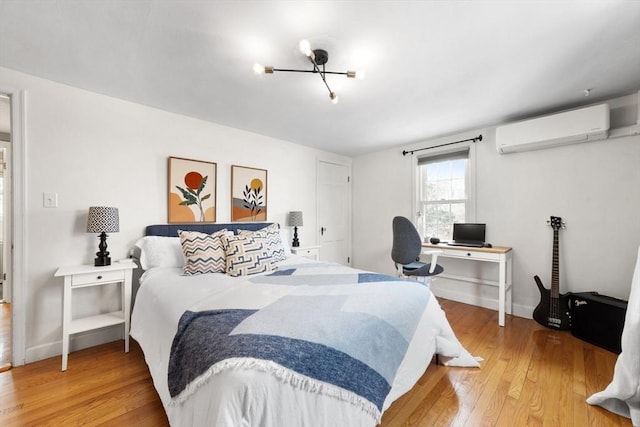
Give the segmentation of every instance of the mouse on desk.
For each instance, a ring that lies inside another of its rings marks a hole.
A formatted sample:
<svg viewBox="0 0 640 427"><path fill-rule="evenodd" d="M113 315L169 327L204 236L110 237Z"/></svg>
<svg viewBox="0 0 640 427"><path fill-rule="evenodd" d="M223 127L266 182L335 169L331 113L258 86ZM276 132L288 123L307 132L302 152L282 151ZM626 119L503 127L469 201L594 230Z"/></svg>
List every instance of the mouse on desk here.
<svg viewBox="0 0 640 427"><path fill-rule="evenodd" d="M484 243L483 246L484 247L488 248L492 248L492 244L488 243Z"/></svg>

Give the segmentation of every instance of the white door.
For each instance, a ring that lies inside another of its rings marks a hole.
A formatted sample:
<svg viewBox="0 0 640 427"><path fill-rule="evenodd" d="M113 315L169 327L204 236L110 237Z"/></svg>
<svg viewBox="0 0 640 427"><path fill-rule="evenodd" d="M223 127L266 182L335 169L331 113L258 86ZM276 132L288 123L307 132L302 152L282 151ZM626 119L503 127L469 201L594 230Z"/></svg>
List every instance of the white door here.
<svg viewBox="0 0 640 427"><path fill-rule="evenodd" d="M318 225L319 229L320 259L327 262L335 262L345 265L350 265L351 235L351 222L350 169L348 165L319 161L318 166Z"/></svg>

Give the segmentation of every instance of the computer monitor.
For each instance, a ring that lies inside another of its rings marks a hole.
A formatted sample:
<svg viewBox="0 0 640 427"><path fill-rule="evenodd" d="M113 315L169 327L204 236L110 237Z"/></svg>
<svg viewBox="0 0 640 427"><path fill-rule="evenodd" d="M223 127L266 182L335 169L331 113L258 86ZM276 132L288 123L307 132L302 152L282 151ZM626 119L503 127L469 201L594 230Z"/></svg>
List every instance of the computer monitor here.
<svg viewBox="0 0 640 427"><path fill-rule="evenodd" d="M453 241L457 243L478 243L483 244L485 241L486 224L482 223L453 223Z"/></svg>

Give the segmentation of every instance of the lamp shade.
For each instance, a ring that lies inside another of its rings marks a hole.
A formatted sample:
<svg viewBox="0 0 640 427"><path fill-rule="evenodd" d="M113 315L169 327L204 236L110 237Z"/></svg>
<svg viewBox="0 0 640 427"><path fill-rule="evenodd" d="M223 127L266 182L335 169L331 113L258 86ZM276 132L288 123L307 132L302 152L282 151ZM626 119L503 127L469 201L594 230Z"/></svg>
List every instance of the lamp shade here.
<svg viewBox="0 0 640 427"><path fill-rule="evenodd" d="M86 233L102 233L119 232L119 213L118 208L113 207L93 206L89 208Z"/></svg>
<svg viewBox="0 0 640 427"><path fill-rule="evenodd" d="M291 226L298 227L303 226L303 215L301 211L291 211L290 213L289 211L288 225Z"/></svg>

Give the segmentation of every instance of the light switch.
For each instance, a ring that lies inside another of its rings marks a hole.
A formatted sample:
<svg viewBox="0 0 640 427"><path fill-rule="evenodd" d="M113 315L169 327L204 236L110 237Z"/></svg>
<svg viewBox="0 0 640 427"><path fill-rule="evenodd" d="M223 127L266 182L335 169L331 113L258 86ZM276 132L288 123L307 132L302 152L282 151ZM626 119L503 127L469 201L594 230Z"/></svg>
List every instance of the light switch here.
<svg viewBox="0 0 640 427"><path fill-rule="evenodd" d="M58 206L58 194L56 193L50 193L46 192L44 193L43 194L43 207L48 208L57 208Z"/></svg>

